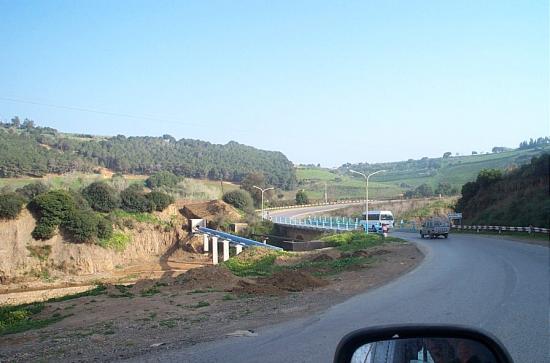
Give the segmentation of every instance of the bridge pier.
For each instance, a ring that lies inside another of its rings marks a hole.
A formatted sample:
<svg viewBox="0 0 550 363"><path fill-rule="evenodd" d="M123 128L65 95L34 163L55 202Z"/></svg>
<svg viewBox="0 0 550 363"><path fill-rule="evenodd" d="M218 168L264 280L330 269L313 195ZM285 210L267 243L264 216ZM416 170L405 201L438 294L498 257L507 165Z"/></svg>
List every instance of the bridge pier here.
<svg viewBox="0 0 550 363"><path fill-rule="evenodd" d="M229 240L223 240L223 261L227 261L229 258Z"/></svg>
<svg viewBox="0 0 550 363"><path fill-rule="evenodd" d="M209 236L207 234L203 234L203 250L204 252L208 252L209 250Z"/></svg>
<svg viewBox="0 0 550 363"><path fill-rule="evenodd" d="M236 255L240 254L242 252L243 248L243 246L241 245L236 245Z"/></svg>
<svg viewBox="0 0 550 363"><path fill-rule="evenodd" d="M214 236L212 236L212 257L213 265L217 265L218 263L218 237Z"/></svg>

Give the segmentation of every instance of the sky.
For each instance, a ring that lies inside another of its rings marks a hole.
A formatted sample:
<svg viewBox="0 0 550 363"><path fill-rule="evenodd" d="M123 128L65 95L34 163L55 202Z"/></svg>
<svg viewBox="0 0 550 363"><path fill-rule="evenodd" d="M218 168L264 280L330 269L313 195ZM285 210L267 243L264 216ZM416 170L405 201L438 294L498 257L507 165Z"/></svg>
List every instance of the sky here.
<svg viewBox="0 0 550 363"><path fill-rule="evenodd" d="M347 162L381 162L440 156L447 151L469 154L473 151L490 151L493 146L516 146L524 139L549 135L549 7L547 1L409 1L228 1L51 1L0 0L0 119L6 121L15 115L61 131L107 135L145 135L200 139L222 144L232 140L264 149L282 151L292 162L338 166Z"/></svg>

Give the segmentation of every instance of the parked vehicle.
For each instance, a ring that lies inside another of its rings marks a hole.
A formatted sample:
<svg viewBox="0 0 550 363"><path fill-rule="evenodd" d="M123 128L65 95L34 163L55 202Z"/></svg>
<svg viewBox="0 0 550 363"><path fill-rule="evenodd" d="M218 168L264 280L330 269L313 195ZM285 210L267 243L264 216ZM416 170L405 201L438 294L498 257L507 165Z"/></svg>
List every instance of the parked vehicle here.
<svg viewBox="0 0 550 363"><path fill-rule="evenodd" d="M431 239L436 238L440 236L444 236L444 238L448 238L448 236L450 229L450 225L448 220L444 218L436 217L432 217L422 223L420 231L421 238L425 238L427 235Z"/></svg>

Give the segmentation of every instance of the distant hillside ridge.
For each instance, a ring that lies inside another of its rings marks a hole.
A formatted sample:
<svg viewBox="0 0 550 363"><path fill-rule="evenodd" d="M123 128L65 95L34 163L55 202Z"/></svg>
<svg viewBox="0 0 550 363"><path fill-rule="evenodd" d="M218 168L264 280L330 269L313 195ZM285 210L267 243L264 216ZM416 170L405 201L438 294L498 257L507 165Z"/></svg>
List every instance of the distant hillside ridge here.
<svg viewBox="0 0 550 363"><path fill-rule="evenodd" d="M475 181L466 183L462 188L462 197L458 200L456 209L463 213L464 224L485 225L516 226L523 227L531 225L537 227L550 228L550 153L545 153L538 157L533 157L530 163L513 170L504 173L496 169L485 169L480 172Z"/></svg>
<svg viewBox="0 0 550 363"><path fill-rule="evenodd" d="M550 138L542 137L535 140L525 141L521 143L519 148L513 149L502 147L493 147L494 152L485 154L474 152L470 155L458 156L452 156L450 152L445 153L442 157L434 158L425 157L418 160L409 159L405 161L378 163L368 163L344 164L338 168L337 172L342 174L347 173L352 169L366 173L370 173L379 170L386 170L386 172L376 176L376 180L382 182L392 182L406 189L425 183L435 189L439 183L447 183L454 187L459 188L464 184L475 179L480 170L492 168L507 170L511 170L530 162L531 158L550 151Z"/></svg>
<svg viewBox="0 0 550 363"><path fill-rule="evenodd" d="M282 152L261 150L232 141L224 145L191 139L176 139L168 134L158 137L141 136L137 137L128 137L121 135L110 137L63 133L49 127L38 127L30 119L22 122L16 117L9 123L0 123L0 144L2 148L0 155L0 177L42 176L48 173L58 174L73 171L91 172L101 167L125 174L150 174L164 170L186 177L239 182L250 172L260 172L264 174L268 184L284 189L292 189L297 181L293 164Z"/></svg>

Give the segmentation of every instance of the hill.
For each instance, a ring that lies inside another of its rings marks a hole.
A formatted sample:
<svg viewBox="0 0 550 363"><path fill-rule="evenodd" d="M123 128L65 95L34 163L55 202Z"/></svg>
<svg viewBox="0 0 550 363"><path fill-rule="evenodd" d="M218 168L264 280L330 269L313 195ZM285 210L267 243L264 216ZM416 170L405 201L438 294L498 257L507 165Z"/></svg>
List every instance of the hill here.
<svg viewBox="0 0 550 363"><path fill-rule="evenodd" d="M382 169L387 171L372 178L369 183L369 191L373 198L385 198L397 196L413 190L424 183L436 192L440 183L447 186L448 194L457 195L463 184L475 180L478 173L483 169L494 169L511 170L529 162L531 158L550 151L550 143L541 143L524 146L516 149L497 148L500 152L463 156L450 156L438 158L423 158L419 160L410 159L406 161L379 163L373 163L345 164L336 169L321 168L310 165L297 167L298 188L304 188L313 199L323 199L326 182L329 199L350 198L364 198L364 179L349 172L350 169L368 173Z"/></svg>
<svg viewBox="0 0 550 363"><path fill-rule="evenodd" d="M281 152L261 150L232 141L224 145L189 139L177 140L169 135L158 137L127 137L120 135L109 137L63 133L51 128L34 126L34 122L27 120L21 124L15 117L11 123L2 123L0 129L0 143L3 149L0 155L0 177L42 176L48 173L58 174L75 171L91 172L100 168L107 168L113 171L128 174L151 174L165 169L178 175L195 178L240 182L250 172L260 172L265 175L267 183L283 189L291 189L295 183L295 171L292 163Z"/></svg>
<svg viewBox="0 0 550 363"><path fill-rule="evenodd" d="M457 204L457 210L462 212L465 224L495 225L508 226L523 226L550 227L550 200L549 196L550 160L550 154L546 153L540 156L532 158L530 163L503 174L500 170L484 170L479 173L475 181L466 183L462 188L462 195Z"/></svg>

